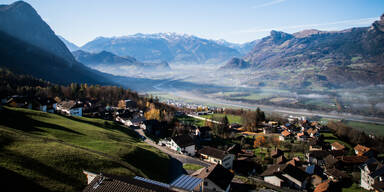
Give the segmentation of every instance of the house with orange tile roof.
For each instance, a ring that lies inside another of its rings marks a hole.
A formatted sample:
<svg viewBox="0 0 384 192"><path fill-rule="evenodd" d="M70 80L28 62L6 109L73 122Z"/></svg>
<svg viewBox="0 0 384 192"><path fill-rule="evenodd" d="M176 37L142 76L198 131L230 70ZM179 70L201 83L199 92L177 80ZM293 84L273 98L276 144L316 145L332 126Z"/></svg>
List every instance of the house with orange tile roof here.
<svg viewBox="0 0 384 192"><path fill-rule="evenodd" d="M345 148L345 146L336 141L337 142L333 142L331 145L331 150L344 150Z"/></svg>
<svg viewBox="0 0 384 192"><path fill-rule="evenodd" d="M308 135L311 137L316 137L320 135L320 134L318 130L319 129L313 128L311 128L307 130Z"/></svg>
<svg viewBox="0 0 384 192"><path fill-rule="evenodd" d="M284 130L279 137L280 142L281 141L284 141L292 137L292 136L291 132L290 132L286 130Z"/></svg>
<svg viewBox="0 0 384 192"><path fill-rule="evenodd" d="M368 147L358 144L358 145L354 147L355 153L356 155L361 156L365 155L366 154L370 151L372 150Z"/></svg>
<svg viewBox="0 0 384 192"><path fill-rule="evenodd" d="M326 192L331 191L330 188L331 181L330 180L326 180L328 181L323 182L316 186L315 190L313 191L316 192Z"/></svg>

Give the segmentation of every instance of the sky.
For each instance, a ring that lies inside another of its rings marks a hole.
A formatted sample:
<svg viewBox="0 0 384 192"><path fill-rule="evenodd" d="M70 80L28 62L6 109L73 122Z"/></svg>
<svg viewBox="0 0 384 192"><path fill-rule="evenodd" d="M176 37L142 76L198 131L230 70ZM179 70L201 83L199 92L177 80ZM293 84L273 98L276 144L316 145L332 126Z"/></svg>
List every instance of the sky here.
<svg viewBox="0 0 384 192"><path fill-rule="evenodd" d="M187 34L210 39L223 39L231 42L242 43L268 36L271 30L277 30L292 33L306 29L333 30L339 30L354 27L368 26L384 13L384 0L187 0L54 0L24 0L33 6L44 20L51 26L55 33L80 46L100 36L107 37L132 35L138 33L176 32L182 34ZM0 4L10 4L15 0L1 0Z"/></svg>

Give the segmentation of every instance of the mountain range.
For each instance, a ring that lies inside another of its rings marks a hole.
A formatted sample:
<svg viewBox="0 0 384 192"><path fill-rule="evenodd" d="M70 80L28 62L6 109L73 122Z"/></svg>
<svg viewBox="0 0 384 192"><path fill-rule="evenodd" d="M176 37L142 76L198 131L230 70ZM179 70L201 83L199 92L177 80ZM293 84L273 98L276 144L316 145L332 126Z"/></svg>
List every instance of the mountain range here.
<svg viewBox="0 0 384 192"><path fill-rule="evenodd" d="M205 64L203 63L215 64L225 62L235 56L242 56L242 53L249 51L252 44L238 45L219 42L212 40L205 39L190 35L182 35L174 33L165 33L145 34L137 33L139 34L121 37L113 37L109 38L103 37L99 37L87 43L79 49L94 53L96 52L107 51L122 57L131 56L145 62L155 62L164 61L178 63L186 63Z"/></svg>
<svg viewBox="0 0 384 192"><path fill-rule="evenodd" d="M261 79L272 75L268 72L274 72L281 75L276 75L272 78L288 81L291 80L297 83L299 87L307 87L314 83L320 84L327 87L346 87L363 86L375 84L384 84L384 14L379 21L374 22L370 27L353 28L340 31L331 31L307 30L292 34L285 33L280 31L271 31L270 35L260 40L254 48L244 57L231 59L222 69L233 71L234 70L245 69L249 71L265 71L265 77L261 76ZM283 82L282 86L286 86Z"/></svg>

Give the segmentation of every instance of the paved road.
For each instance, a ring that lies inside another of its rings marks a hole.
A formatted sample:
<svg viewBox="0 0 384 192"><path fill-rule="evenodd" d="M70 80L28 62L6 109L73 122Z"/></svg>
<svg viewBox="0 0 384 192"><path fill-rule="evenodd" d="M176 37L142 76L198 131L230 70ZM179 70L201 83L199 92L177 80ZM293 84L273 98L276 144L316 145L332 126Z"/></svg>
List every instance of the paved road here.
<svg viewBox="0 0 384 192"><path fill-rule="evenodd" d="M167 154L173 158L176 159L182 163L196 164L204 167L208 167L210 164L207 162L188 156L181 154L178 153L165 147L161 146L158 145L149 138L145 136L145 135L142 129L135 129L136 132L140 135L146 138L145 141L148 144L154 147Z"/></svg>
<svg viewBox="0 0 384 192"><path fill-rule="evenodd" d="M194 115L190 114L187 114L187 116L202 120L211 122L217 124L222 124L220 122L216 121L206 118Z"/></svg>

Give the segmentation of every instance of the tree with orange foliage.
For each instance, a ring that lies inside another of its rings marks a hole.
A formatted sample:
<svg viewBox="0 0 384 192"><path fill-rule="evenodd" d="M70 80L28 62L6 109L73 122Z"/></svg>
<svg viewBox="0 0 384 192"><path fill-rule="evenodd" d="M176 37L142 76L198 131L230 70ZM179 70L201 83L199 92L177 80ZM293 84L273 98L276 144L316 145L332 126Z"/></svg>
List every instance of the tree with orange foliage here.
<svg viewBox="0 0 384 192"><path fill-rule="evenodd" d="M150 109L146 112L144 114L145 118L148 120L154 119L159 120L161 119L160 115L160 111L158 108L157 110L155 106L152 102L149 106Z"/></svg>
<svg viewBox="0 0 384 192"><path fill-rule="evenodd" d="M254 143L254 148L256 148L262 145L266 142L266 140L264 136L259 136L255 138Z"/></svg>

